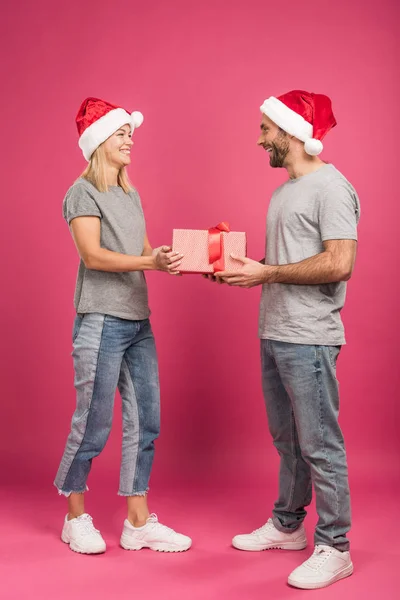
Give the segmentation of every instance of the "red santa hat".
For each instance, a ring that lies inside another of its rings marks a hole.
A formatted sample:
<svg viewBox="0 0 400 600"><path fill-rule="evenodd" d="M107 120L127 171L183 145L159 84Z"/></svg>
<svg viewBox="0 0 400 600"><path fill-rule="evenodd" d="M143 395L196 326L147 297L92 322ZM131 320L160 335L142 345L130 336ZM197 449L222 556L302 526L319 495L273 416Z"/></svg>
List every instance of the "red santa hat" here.
<svg viewBox="0 0 400 600"><path fill-rule="evenodd" d="M100 99L89 97L83 101L76 117L76 122L79 135L79 146L82 150L85 159L89 161L94 151L109 137L124 125L129 124L132 132L143 123L143 116L141 112L136 111L131 114L122 108L107 102Z"/></svg>
<svg viewBox="0 0 400 600"><path fill-rule="evenodd" d="M321 153L323 149L323 145L321 141L328 132L336 125L336 121L332 111L331 99L324 95L311 93L299 90L295 90L282 95L277 98L271 97L265 100L261 107L261 112L267 116L277 125L289 134L304 142L304 148L306 153L310 155L315 156Z"/></svg>

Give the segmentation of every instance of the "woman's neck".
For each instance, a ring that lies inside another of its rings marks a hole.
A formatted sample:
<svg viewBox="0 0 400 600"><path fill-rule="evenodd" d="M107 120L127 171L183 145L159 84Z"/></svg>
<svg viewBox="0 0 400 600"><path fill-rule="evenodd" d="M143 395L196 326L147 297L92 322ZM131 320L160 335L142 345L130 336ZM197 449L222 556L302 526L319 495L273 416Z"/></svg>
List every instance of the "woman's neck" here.
<svg viewBox="0 0 400 600"><path fill-rule="evenodd" d="M115 167L111 166L110 165L107 169L106 174L106 179L107 185L112 186L116 186L118 185L118 181L119 169Z"/></svg>

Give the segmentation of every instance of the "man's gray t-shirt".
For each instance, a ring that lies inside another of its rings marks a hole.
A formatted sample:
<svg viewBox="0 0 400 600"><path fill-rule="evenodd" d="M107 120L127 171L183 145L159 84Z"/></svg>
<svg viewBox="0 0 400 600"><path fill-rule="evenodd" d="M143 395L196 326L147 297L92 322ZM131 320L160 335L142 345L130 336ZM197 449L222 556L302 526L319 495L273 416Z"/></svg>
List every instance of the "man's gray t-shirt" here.
<svg viewBox="0 0 400 600"><path fill-rule="evenodd" d="M79 178L68 191L63 203L63 215L69 225L74 218L82 216L95 216L100 218L101 235L100 240L101 247L116 252L134 256L141 256L144 248L145 222L139 195L134 189L127 194L119 186L109 186L109 192L99 192L87 179ZM81 259L79 266L74 299L74 303L77 313L101 313L132 320L140 320L148 318L149 314L147 287L143 271L121 272L110 272L87 269Z"/></svg>
<svg viewBox="0 0 400 600"><path fill-rule="evenodd" d="M357 240L357 225L360 213L360 209L358 197L353 187L333 165L326 164L316 171L301 177L287 181L273 193L267 214L266 264L281 265L300 262L323 251L323 241L338 239ZM345 343L344 332L340 312L344 304L346 291L346 282L315 285L299 285L276 283L263 285L260 309L259 326L259 338L299 344L332 345L341 345Z"/></svg>

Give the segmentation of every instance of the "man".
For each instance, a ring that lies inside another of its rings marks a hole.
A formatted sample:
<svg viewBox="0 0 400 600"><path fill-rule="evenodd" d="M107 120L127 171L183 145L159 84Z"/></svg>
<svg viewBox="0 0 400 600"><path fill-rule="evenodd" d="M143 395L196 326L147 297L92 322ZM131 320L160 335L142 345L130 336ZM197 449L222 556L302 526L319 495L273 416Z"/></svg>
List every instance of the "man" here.
<svg viewBox="0 0 400 600"><path fill-rule="evenodd" d="M356 255L359 202L354 188L333 165L324 163L317 157L323 148L321 140L336 124L329 97L295 90L277 98L272 97L263 102L261 129L258 145L268 151L271 168L286 168L290 179L273 193L268 212L265 262L236 257L242 264L240 272L217 272L218 281L246 288L262 285L259 327L261 341L262 379L270 431L280 457L279 494L271 518L264 526L249 534L234 536L233 545L242 550L262 550L271 548L301 550L308 545L303 523L314 486L319 519L315 530L315 551L309 559L291 573L288 580L290 585L305 589L322 588L350 575L353 569L346 535L350 528L350 504L345 447L338 420L339 400L336 363L341 347L345 342L340 312L345 301L346 281L351 277Z"/></svg>

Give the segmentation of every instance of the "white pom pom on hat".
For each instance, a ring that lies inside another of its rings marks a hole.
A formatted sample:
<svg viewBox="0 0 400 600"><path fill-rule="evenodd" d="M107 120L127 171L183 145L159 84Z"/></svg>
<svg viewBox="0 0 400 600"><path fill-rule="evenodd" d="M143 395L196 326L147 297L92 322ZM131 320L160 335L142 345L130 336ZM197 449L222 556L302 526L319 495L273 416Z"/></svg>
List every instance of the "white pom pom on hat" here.
<svg viewBox="0 0 400 600"><path fill-rule="evenodd" d="M273 122L286 132L295 137L304 143L304 149L306 153L312 156L317 156L323 151L323 145L321 141L325 136L337 123L332 111L332 106L330 98L324 95L311 93L300 90L294 90L276 98L272 96L266 100L260 108L262 113L269 117Z"/></svg>
<svg viewBox="0 0 400 600"><path fill-rule="evenodd" d="M140 127L142 125L144 118L143 114L142 113L138 111L134 111L131 115L131 122L133 126L133 129Z"/></svg>
<svg viewBox="0 0 400 600"><path fill-rule="evenodd" d="M76 122L79 135L79 146L82 150L85 159L89 161L93 153L103 142L120 128L127 124L130 126L132 132L142 124L144 118L141 112L135 111L131 113L122 108L97 98L88 97L81 105L76 118Z"/></svg>
<svg viewBox="0 0 400 600"><path fill-rule="evenodd" d="M323 149L323 145L321 141L317 139L313 138L309 138L305 141L304 145L304 149L306 153L312 156L316 156L320 154L321 153Z"/></svg>

